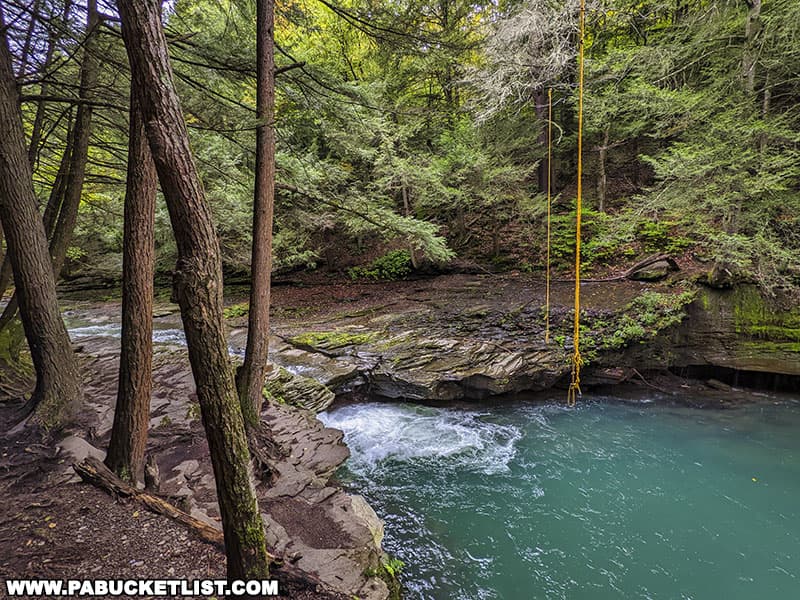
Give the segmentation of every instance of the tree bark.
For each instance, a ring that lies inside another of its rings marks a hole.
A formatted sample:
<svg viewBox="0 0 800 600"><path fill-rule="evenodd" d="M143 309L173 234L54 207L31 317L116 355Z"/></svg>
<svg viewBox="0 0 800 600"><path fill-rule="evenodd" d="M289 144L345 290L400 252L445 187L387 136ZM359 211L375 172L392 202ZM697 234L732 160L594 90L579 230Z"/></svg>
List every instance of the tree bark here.
<svg viewBox="0 0 800 600"><path fill-rule="evenodd" d="M78 105L76 119L73 129L74 136L71 145L72 149L69 170L67 174L64 197L50 244L50 250L53 262L53 268L57 279L61 271L77 220L86 170L92 123L93 107L90 102L83 102ZM99 61L97 57L97 33L100 20L96 0L88 0L87 9L86 40L81 68L79 96L81 100L90 100L96 87L99 68Z"/></svg>
<svg viewBox="0 0 800 600"><path fill-rule="evenodd" d="M28 157L32 168L35 165L39 150L41 141L41 134L44 121L45 111L45 100L38 100L28 148ZM42 64L42 71L46 72L52 61L57 39L56 27L51 24L43 63ZM72 0L65 0L60 23L67 24L72 5ZM40 88L40 96L46 96L49 92L49 79L45 78L42 82Z"/></svg>
<svg viewBox="0 0 800 600"><path fill-rule="evenodd" d="M61 317L56 296L55 283L45 232L35 197L10 53L4 34L0 40L0 139L4 141L0 145L0 215L13 271L23 324L37 378L35 390L28 404L28 410L35 410L34 420L46 428L56 428L64 422L81 395L77 363L72 351L70 340ZM3 19L0 13L0 30L3 30Z"/></svg>
<svg viewBox="0 0 800 600"><path fill-rule="evenodd" d="M605 206L607 191L607 173L606 162L610 136L610 127L606 127L604 131L604 137L601 145L599 148L599 154L598 177L597 183L598 209L601 212L605 212Z"/></svg>
<svg viewBox="0 0 800 600"><path fill-rule="evenodd" d="M272 235L275 181L275 139L274 128L275 94L274 39L274 0L257 0L257 111L258 127L256 131L256 173L253 212L253 227L250 300L248 318L248 334L244 362L237 375L237 386L244 419L248 427L258 426L263 400L263 389L268 357L270 293L272 262Z"/></svg>
<svg viewBox="0 0 800 600"><path fill-rule="evenodd" d="M106 465L121 478L134 484L143 480L152 382L152 329L155 205L157 189L157 176L144 129L144 124L133 93L131 93L130 107L130 126L124 218L121 347L118 390L114 419L108 451L105 461Z"/></svg>
<svg viewBox="0 0 800 600"><path fill-rule="evenodd" d="M145 124L148 140L170 216L179 255L174 277L174 294L180 306L190 359L215 476L226 547L228 577L235 579L255 579L268 577L268 559L263 526L256 499L244 422L236 391L224 330L221 262L218 240L190 148L188 134L175 89L166 40L161 21L160 4L157 0L118 0L123 37L131 66L132 78Z"/></svg>
<svg viewBox="0 0 800 600"><path fill-rule="evenodd" d="M745 90L749 95L753 95L755 90L756 66L756 50L754 46L755 39L759 29L759 24L762 0L752 0L748 2L749 9L745 24L745 45L742 62L742 76Z"/></svg>

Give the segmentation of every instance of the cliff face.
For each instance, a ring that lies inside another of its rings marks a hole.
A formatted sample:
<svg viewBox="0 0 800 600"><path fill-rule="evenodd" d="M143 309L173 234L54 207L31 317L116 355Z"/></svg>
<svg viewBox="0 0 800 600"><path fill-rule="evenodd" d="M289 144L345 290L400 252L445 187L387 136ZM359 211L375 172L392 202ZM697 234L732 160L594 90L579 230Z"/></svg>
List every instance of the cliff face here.
<svg viewBox="0 0 800 600"><path fill-rule="evenodd" d="M688 307L688 319L672 338L674 355L673 366L710 365L744 371L770 373L800 377L800 307L792 304L788 298L764 298L754 287L741 286L730 290L701 290L697 300Z"/></svg>

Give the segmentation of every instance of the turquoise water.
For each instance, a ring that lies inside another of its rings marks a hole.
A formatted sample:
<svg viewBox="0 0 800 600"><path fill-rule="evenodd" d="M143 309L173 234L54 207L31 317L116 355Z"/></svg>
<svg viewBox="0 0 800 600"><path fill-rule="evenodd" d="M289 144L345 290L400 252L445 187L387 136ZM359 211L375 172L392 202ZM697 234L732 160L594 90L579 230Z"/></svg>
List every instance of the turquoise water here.
<svg viewBox="0 0 800 600"><path fill-rule="evenodd" d="M386 522L385 549L404 561L403 579L410 599L610 599L625 598L759 600L800 598L800 402L793 401L724 411L702 410L598 401L572 410L560 406L513 404L482 409L434 408L408 404L369 403L338 408L321 416L329 425L343 429L353 455L342 477L352 488L365 496Z"/></svg>

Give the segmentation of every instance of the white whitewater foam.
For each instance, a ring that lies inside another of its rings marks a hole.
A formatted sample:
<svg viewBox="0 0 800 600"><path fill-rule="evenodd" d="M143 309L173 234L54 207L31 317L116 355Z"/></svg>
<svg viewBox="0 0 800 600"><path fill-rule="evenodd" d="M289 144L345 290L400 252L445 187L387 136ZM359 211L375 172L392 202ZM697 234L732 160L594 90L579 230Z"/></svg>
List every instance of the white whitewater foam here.
<svg viewBox="0 0 800 600"><path fill-rule="evenodd" d="M121 336L121 326L117 323L106 323L108 324L96 325L90 325L72 328L68 330L70 335L74 337L105 336L103 337L120 338Z"/></svg>
<svg viewBox="0 0 800 600"><path fill-rule="evenodd" d="M510 461L514 458L516 442L523 436L519 428L509 425L496 424L483 419L490 413L448 408L435 408L409 404L391 404L374 402L347 406L322 413L318 416L328 426L340 429L345 432L345 440L351 450L352 455L348 463L349 468L357 473L377 469L385 461L410 462L416 460L429 460L446 459L447 467L465 469L489 474L507 471Z"/></svg>
<svg viewBox="0 0 800 600"><path fill-rule="evenodd" d="M186 339L183 330L179 329L164 329L160 330L154 329L152 338L154 343L160 343L180 345L185 346L186 344Z"/></svg>
<svg viewBox="0 0 800 600"><path fill-rule="evenodd" d="M94 336L117 338L121 338L121 324L112 322L103 324L94 324L70 328L69 331L70 336L74 338ZM154 329L152 337L154 343L158 343L182 345L186 345L186 341L184 333L181 329Z"/></svg>

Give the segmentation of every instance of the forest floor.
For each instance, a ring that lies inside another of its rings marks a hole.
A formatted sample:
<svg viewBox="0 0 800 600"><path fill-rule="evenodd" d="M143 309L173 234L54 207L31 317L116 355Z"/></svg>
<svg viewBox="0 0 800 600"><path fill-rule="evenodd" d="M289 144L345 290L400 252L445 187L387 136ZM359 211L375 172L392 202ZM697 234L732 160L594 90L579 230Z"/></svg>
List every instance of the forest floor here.
<svg viewBox="0 0 800 600"><path fill-rule="evenodd" d="M13 435L4 435L0 444L0 548L0 578L165 578L176 579L225 578L225 556L216 548L194 538L183 526L148 511L134 501L112 497L80 481L70 467L75 458L105 447L116 391L118 340L88 336L74 339L84 365L86 400L72 425L52 439L25 429ZM399 282L359 283L320 274L273 286L273 331L290 336L319 324L332 325L354 322L366 315L414 310L421 305L442 311L443 319L487 303L510 310L525 304L541 305L544 300L544 283L523 275L455 275ZM160 461L162 475L173 467L191 463L207 452L198 415L193 413L193 385L184 352L176 346L156 344L150 449L184 445L183 455ZM100 328L119 323L120 301L104 292L67 291L62 295L68 321L81 318ZM583 286L583 301L588 310L618 310L654 284L624 281ZM318 547L331 548L337 540L324 539L340 531L319 520L316 528L301 504L287 502L274 513L284 519L284 530L293 537L317 537ZM554 282L552 292L553 312L567 315L572 303L573 286L568 282ZM196 508L213 504L208 485L194 485L203 478L198 473L183 473ZM10 431L21 406L21 400L0 398L0 431ZM166 328L180 326L177 308L162 298L155 311L156 322ZM286 584L282 589L286 598L337 598L317 593L313 585ZM229 317L231 344L241 344L246 332L246 316L234 313ZM225 302L231 307L247 299L244 289L230 288ZM213 509L205 513L214 519Z"/></svg>
<svg viewBox="0 0 800 600"><path fill-rule="evenodd" d="M225 579L225 555L217 547L198 539L180 523L153 513L136 500L114 497L80 480L70 466L89 454L101 458L108 436L99 414L109 415L114 403L117 362L89 339L81 352L85 376L86 403L66 430L50 437L28 428L2 437L0 444L0 492L4 500L0 505L0 582L10 578L97 579ZM209 472L207 448L199 421L169 423L162 417L163 424L151 431L148 453L168 449L159 455L160 467L170 473L166 460L176 464L198 464L195 474L198 480L190 501L195 506L204 500L214 502L213 489L199 485ZM154 401L163 411L179 397L192 398L191 377L185 363L162 359L155 370ZM339 594L317 593L315 584L299 583L295 577L287 579L277 572L282 598L339 598ZM12 430L22 403L16 400L0 401L0 432ZM305 515L299 510L285 514L284 521L303 522ZM175 409L186 412L184 401ZM4 584L0 590L0 598L6 597ZM219 518L213 516L206 520L214 524Z"/></svg>

